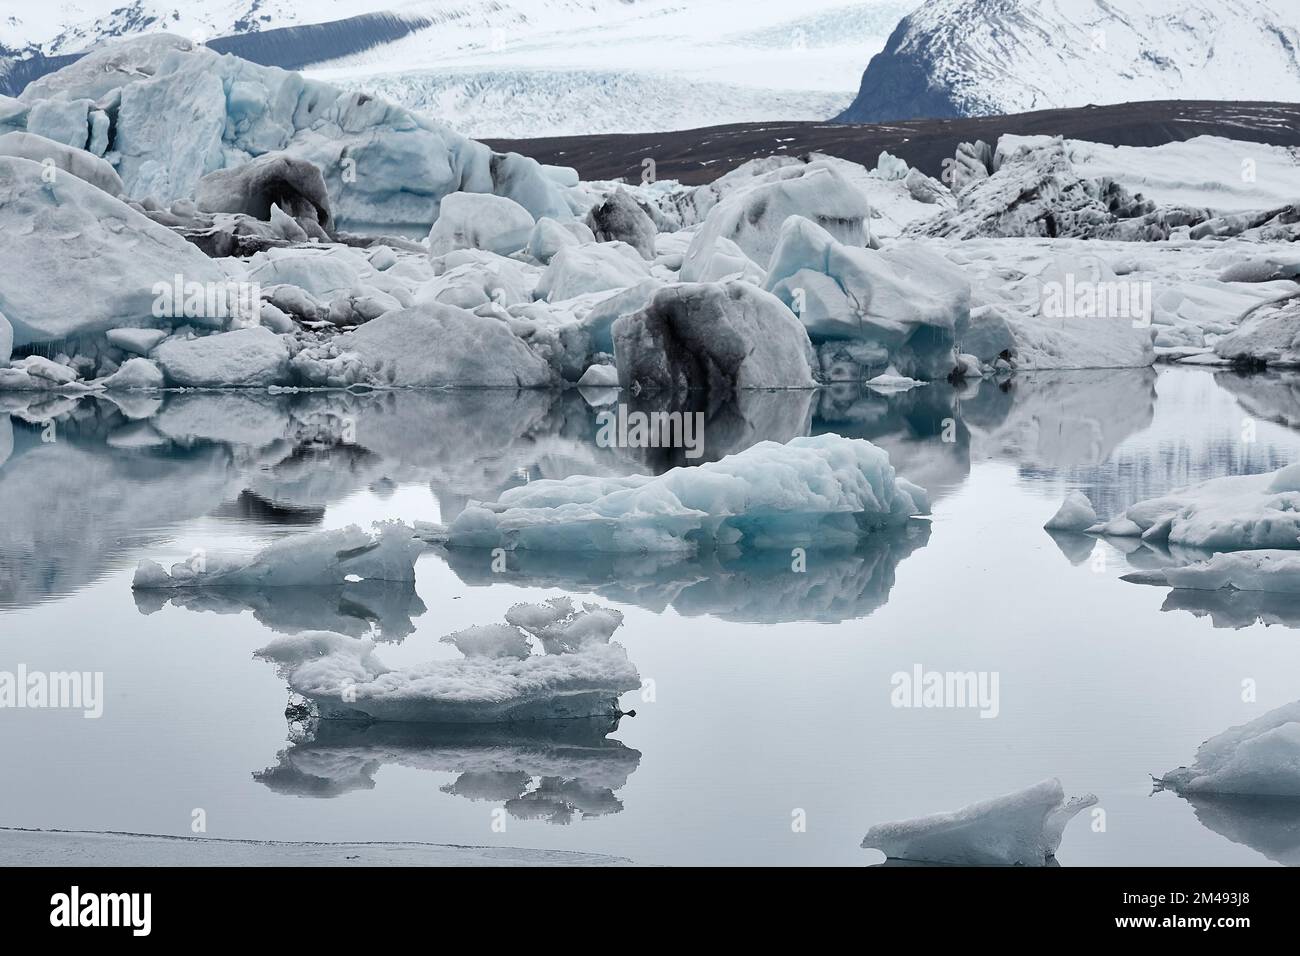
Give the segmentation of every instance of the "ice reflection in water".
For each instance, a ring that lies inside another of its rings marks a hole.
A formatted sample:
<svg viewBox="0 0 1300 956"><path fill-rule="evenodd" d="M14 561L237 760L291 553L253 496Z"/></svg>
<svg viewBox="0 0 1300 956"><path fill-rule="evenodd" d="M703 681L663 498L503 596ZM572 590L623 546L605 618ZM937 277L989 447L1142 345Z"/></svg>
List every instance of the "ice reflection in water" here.
<svg viewBox="0 0 1300 956"><path fill-rule="evenodd" d="M244 821L232 835L370 835L375 815L401 805L406 782L385 780L378 802L358 803L350 830L333 817L281 811L238 790L251 768L238 749L273 751L284 691L246 663L262 626L287 633L318 628L395 640L417 628L436 639L449 605L500 585L511 601L541 598L518 590L556 588L624 603L636 624L633 657L671 684L673 702L641 716L622 735L652 756L632 780L645 794L599 825L554 832L601 831L615 821L629 841L589 847L645 860L780 860L856 862L862 825L957 805L979 795L961 787L967 775L1012 786L1032 773L1059 773L1100 794L1120 826L1105 838L1065 845L1062 862L1196 862L1231 839L1250 850L1224 860L1295 862L1294 814L1283 804L1192 802L1206 836L1179 858L1189 834L1172 794L1123 804L1153 770L1235 720L1237 675L1266 673L1285 686L1290 643L1259 629L1217 636L1193 614L1220 626L1300 622L1300 610L1275 595L1157 592L1111 580L1128 568L1177 558L1140 545L1124 558L1116 545L1040 531L1065 490L1082 489L1105 515L1174 486L1213 476L1275 470L1300 454L1300 378L1175 369L1022 375L955 388L943 382L893 396L838 386L815 393L759 393L706 412L705 461L765 440L831 431L869 439L889 451L898 471L932 491L937 519L898 539L870 539L852 554L811 555L806 576L790 574L788 556L721 554L691 560L604 556L588 565L518 558L504 577L430 553L416 592L189 593L165 597L206 613L176 616L176 606L132 605L128 571L142 557L183 559L194 541L253 550L278 537L350 520L452 518L471 499L494 499L505 488L541 477L652 473L677 463L670 452L597 446L596 405L577 392L458 392L215 394L66 398L0 395L0 620L10 664L105 666L120 689L96 737L58 737L98 795L92 804L73 786L33 779L11 790L9 823L184 831L164 813L173 765L203 783L201 799L226 800L224 818ZM524 801L548 819L620 802L639 753L610 740L610 780L539 758L570 745L499 727L494 742L375 727L328 727L292 746L248 788L263 794L372 787L378 767L420 765L462 775L448 792ZM939 723L941 715L898 715L884 703L889 672L918 660L934 666L999 667L1013 696L999 721ZM823 815L804 843L767 838L763 820L825 796ZM663 813L679 811L674 780L700 780L690 808L711 826L665 837ZM1 741L8 761L49 746L60 730L29 715L23 731ZM63 609L105 614L106 633L78 637ZM333 740L346 760L312 774L309 757ZM150 774L134 780L94 762L102 752L116 768L142 762ZM720 719L736 747L695 739ZM384 836L424 837L389 812ZM1111 557L1104 576L1086 566L1096 547ZM1241 441L1243 416L1260 422L1258 441ZM816 841L842 825L844 853ZM1107 701L1084 735L1077 713ZM448 843L476 832L434 822ZM662 613L677 634L657 632L644 615ZM743 809L721 795L731 786L748 793ZM752 632L747 622L782 623L771 635ZM206 669L220 669L225 684L211 690ZM797 621L844 622L807 632ZM861 753L864 777L842 758ZM1230 704L1210 695L1226 679ZM844 732L814 742L832 724ZM964 547L959 564L940 560Z"/></svg>
<svg viewBox="0 0 1300 956"><path fill-rule="evenodd" d="M618 718L589 718L501 725L441 726L387 723L361 724L335 720L313 721L301 738L279 754L276 765L253 775L255 779L276 792L295 796L331 798L375 787L375 773L389 764L425 771L457 774L456 780L439 788L443 793L475 801L499 803L516 819L538 819L560 824L617 813L624 808L618 794L640 763L641 753L608 736L618 728Z"/></svg>

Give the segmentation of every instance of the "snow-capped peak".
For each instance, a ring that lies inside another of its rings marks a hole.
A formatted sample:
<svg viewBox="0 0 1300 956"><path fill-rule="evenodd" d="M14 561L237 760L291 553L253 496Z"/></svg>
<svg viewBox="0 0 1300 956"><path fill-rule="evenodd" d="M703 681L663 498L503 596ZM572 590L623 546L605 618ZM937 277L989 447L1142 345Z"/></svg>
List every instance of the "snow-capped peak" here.
<svg viewBox="0 0 1300 956"><path fill-rule="evenodd" d="M845 121L866 122L893 119L1006 114L1041 109L1158 99L1289 100L1300 98L1300 7L1289 0L930 0L901 21L884 50L869 62L856 102L838 118Z"/></svg>

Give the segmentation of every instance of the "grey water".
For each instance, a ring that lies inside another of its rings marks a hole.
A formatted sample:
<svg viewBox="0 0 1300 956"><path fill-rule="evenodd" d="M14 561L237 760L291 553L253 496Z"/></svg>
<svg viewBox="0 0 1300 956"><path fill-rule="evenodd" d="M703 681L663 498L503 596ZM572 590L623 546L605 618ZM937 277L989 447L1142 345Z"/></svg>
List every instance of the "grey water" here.
<svg viewBox="0 0 1300 956"><path fill-rule="evenodd" d="M649 473L684 464L671 450L604 448L595 441L604 394L479 391L266 394L199 392L128 398L0 395L0 670L102 672L103 716L59 709L0 709L0 826L191 835L199 818L208 837L286 841L408 841L607 854L646 864L870 865L882 857L858 846L871 824L951 809L1059 776L1068 794L1096 793L1102 813L1080 815L1065 832L1060 865L1256 865L1300 863L1300 803L1199 802L1152 790L1150 776L1190 762L1202 740L1300 697L1300 604L1234 593L1184 596L1119 580L1160 554L1041 530L1068 491L1082 489L1106 517L1138 499L1211 476L1268 471L1300 459L1300 378L1168 369L1027 374L957 387L942 382L890 396L847 385L812 393L756 393L706 409L703 461L800 434L831 432L868 439L888 450L899 472L930 490L934 516L847 554L809 551L803 571L784 553L685 560L633 555L514 556L500 574L479 556L421 556L415 587L364 584L298 592L222 592L135 598L129 582L139 560L182 561L197 549L248 551L285 536L387 518L439 521L521 482L569 475ZM437 638L465 626L499 621L509 605L564 594L622 609L621 641L646 684L622 699L622 721L459 728L321 725L312 737L287 723L285 684L252 652L278 634L321 628L374 637L390 666L454 653ZM918 669L996 674L997 709L894 707L892 676Z"/></svg>

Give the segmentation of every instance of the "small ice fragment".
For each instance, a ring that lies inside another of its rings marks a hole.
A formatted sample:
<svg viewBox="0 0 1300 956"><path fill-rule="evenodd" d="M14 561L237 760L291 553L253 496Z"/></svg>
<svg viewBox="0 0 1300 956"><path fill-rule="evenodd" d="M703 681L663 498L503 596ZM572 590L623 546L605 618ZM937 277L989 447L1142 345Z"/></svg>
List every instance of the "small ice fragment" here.
<svg viewBox="0 0 1300 956"><path fill-rule="evenodd" d="M1078 490L1069 494L1059 509L1043 527L1048 530L1083 532L1097 523L1097 516L1089 498Z"/></svg>
<svg viewBox="0 0 1300 956"><path fill-rule="evenodd" d="M1070 818L1097 801L1092 794L1067 800L1059 780L1052 778L1020 791L970 805L953 812L944 812L914 819L872 826L861 844L865 848L878 848L890 858L922 862L964 865L1011 865L1044 866L1053 859Z"/></svg>

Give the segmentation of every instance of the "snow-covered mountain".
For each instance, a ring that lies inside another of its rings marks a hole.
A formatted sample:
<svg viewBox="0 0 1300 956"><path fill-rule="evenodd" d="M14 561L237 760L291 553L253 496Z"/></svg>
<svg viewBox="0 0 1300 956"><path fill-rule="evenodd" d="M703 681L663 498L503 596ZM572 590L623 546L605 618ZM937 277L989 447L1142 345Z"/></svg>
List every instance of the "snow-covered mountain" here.
<svg viewBox="0 0 1300 956"><path fill-rule="evenodd" d="M1300 5L1293 0L930 0L901 21L883 50L869 62L855 102L837 118L843 121L866 122L912 118L993 115L1041 109L1161 99L1300 100Z"/></svg>
<svg viewBox="0 0 1300 956"><path fill-rule="evenodd" d="M409 106L430 110L468 135L505 137L673 130L717 124L782 119L822 120L848 106L864 62L883 47L890 30L918 0L808 0L795 9L785 0L334 0L225 0L177 5L175 0L67 0L0 18L0 92L5 92L3 58L69 56L105 38L166 30L261 63L302 70L338 84L380 93ZM8 85L28 81L39 66L31 64Z"/></svg>

